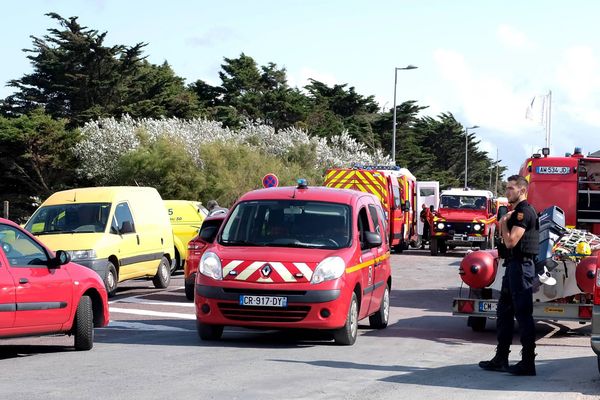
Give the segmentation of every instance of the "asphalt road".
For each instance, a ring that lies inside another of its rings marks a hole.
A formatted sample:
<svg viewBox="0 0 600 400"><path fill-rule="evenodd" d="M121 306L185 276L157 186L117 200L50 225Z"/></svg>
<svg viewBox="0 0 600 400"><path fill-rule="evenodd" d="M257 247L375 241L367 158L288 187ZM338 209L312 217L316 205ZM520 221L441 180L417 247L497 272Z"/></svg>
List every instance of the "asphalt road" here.
<svg viewBox="0 0 600 400"><path fill-rule="evenodd" d="M455 252L446 257L430 257L427 252L411 251L392 256L393 272L390 324L386 330L370 330L364 320L355 346L335 346L327 335L308 332L259 331L236 328L226 329L220 342L202 342L197 338L193 305L184 298L182 275L175 276L167 290L155 290L149 281L127 282L122 284L117 296L111 300L111 325L97 330L94 349L88 352L76 352L71 349L72 337L21 338L0 341L0 395L2 399L244 399L462 399L600 399L600 380L596 357L589 345L590 326L570 323L538 322L538 377L515 377L507 374L483 371L477 367L477 362L492 357L495 346L495 323L489 323L486 332L474 333L466 325L466 319L451 316L451 299L457 295L460 282L457 272L461 254ZM510 360L518 361L520 347L515 345Z"/></svg>

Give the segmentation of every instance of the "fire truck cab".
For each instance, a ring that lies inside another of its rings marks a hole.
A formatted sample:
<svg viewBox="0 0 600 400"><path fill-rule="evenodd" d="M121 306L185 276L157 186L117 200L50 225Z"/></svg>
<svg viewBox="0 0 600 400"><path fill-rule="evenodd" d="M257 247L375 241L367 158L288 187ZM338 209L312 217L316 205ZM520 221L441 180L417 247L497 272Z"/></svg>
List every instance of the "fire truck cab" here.
<svg viewBox="0 0 600 400"><path fill-rule="evenodd" d="M581 149L576 148L573 154L567 154L562 157L551 156L536 154L526 160L522 166L520 172L529 182L528 201L539 212L551 206L557 206L564 211L566 218L566 227L582 229L600 236L600 153L596 156L583 156Z"/></svg>
<svg viewBox="0 0 600 400"><path fill-rule="evenodd" d="M445 253L448 247L462 246L475 247L486 249L494 247L494 239L496 216L496 212L493 194L489 191L481 190L456 189L442 191L440 198L440 207L434 215L431 230L431 236L430 247L432 255L436 255L440 252Z"/></svg>

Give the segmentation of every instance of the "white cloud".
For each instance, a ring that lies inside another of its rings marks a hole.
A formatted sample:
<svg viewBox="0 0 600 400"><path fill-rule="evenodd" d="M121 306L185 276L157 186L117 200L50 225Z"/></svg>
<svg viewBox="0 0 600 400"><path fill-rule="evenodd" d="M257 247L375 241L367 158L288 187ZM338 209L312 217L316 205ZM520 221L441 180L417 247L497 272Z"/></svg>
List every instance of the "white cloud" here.
<svg viewBox="0 0 600 400"><path fill-rule="evenodd" d="M534 47L533 42L527 38L525 34L519 31L515 28L511 26L502 24L498 28L496 34L500 42L504 45L509 48L520 49L529 49Z"/></svg>
<svg viewBox="0 0 600 400"><path fill-rule="evenodd" d="M333 75L325 72L318 71L309 67L302 67L299 72L293 73L288 70L288 83L291 87L295 87L302 88L307 85L310 84L309 79L313 79L331 86L339 84L339 80Z"/></svg>
<svg viewBox="0 0 600 400"><path fill-rule="evenodd" d="M436 50L433 56L442 77L450 83L453 98L450 104L459 104L462 110L449 110L454 113L460 111L466 116L466 121L460 121L465 124L476 124L485 129L498 130L512 136L518 135L528 125L524 118L527 105L530 98L529 93L516 92L512 85L496 77L480 75L472 71L462 55L454 51L448 50Z"/></svg>

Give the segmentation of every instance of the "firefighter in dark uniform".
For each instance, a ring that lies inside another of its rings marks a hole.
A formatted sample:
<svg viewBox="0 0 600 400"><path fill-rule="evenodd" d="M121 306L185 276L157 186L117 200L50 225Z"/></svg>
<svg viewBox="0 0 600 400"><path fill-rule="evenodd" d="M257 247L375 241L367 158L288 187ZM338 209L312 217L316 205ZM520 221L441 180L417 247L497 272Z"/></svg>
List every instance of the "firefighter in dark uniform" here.
<svg viewBox="0 0 600 400"><path fill-rule="evenodd" d="M498 343L495 356L489 361L483 361L478 364L484 370L505 371L515 375L536 375L535 364L535 329L533 317L533 293L532 288L535 275L535 260L539 251L539 225L535 209L527 203L526 198L528 183L524 176L514 175L508 178L506 193L509 202L512 206L512 211L505 215L500 222L501 242L498 246L499 256L504 259L505 274L503 278L500 296L497 311L497 335ZM508 366L508 357L512 341L515 317L518 322L522 347L522 361L512 366Z"/></svg>

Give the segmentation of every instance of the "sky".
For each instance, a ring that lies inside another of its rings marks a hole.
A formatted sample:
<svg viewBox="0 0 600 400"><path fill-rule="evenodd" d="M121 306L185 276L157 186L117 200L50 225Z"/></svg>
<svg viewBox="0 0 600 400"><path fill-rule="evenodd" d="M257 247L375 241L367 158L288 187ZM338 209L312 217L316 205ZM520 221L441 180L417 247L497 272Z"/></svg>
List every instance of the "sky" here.
<svg viewBox="0 0 600 400"><path fill-rule="evenodd" d="M516 173L526 157L546 146L544 118L550 114L551 154L561 155L580 146L585 154L600 150L600 39L600 2L592 0L495 1L489 0L392 0L388 1L322 0L187 1L89 0L30 0L4 2L0 26L0 98L13 92L5 83L32 71L23 49L32 48L30 35L43 36L49 28L59 27L44 13L55 12L64 17L78 16L80 24L107 33L106 44L134 45L139 42L149 43L144 52L152 63L168 62L177 74L189 83L202 79L214 85L220 84L218 73L224 57L234 58L243 53L253 57L260 66L272 62L287 69L289 85L303 87L312 78L330 84L347 84L363 95L374 95L381 108L390 109L394 102L395 68L414 64L418 69L397 71L396 103L411 100L428 107L422 114L434 117L444 112L451 113L466 127L480 126L473 130L481 148L509 168L509 174ZM550 113L537 108L551 91ZM526 118L527 109L536 95L531 119ZM402 148L402 131L397 131L397 148Z"/></svg>

